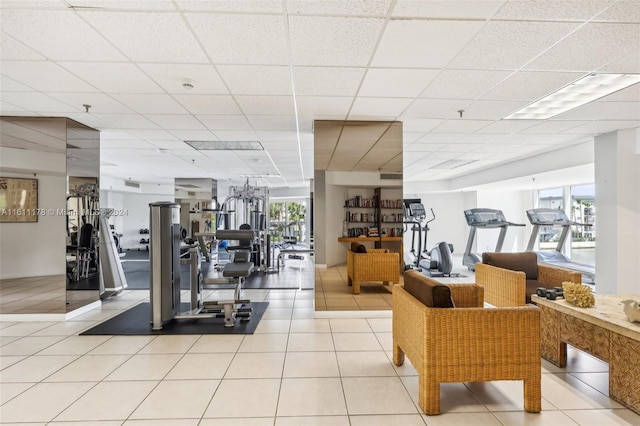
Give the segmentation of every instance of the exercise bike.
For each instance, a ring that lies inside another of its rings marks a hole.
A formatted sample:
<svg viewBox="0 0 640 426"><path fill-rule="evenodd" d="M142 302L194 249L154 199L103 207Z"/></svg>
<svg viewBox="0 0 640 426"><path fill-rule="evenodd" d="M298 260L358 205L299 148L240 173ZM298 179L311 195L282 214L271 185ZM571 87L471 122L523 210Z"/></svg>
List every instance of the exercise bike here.
<svg viewBox="0 0 640 426"><path fill-rule="evenodd" d="M427 249L427 240L429 228L429 223L435 220L435 213L431 210L432 219L426 220L427 215L424 207L420 200L404 200L404 212L405 234L407 230L408 225L411 225L412 236L410 253L413 258L412 262L405 265L405 269L414 269L425 272L432 277L444 277L457 276L457 273L452 273L453 263L452 255L453 251L453 245L442 241L431 249Z"/></svg>

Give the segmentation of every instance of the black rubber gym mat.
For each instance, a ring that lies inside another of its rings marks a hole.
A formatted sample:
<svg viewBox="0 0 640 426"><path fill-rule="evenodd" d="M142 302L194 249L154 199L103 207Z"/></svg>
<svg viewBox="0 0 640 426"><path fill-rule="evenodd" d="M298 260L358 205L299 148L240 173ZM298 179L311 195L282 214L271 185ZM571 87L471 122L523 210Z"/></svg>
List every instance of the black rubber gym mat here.
<svg viewBox="0 0 640 426"><path fill-rule="evenodd" d="M161 330L152 330L150 319L150 303L146 302L139 304L120 314L80 334L81 335L172 335L195 334L253 334L269 303L265 302L251 302L247 306L253 308L249 321L243 321L239 318L235 320L235 327L224 327L224 318L205 318L172 320L165 323ZM190 309L188 305L183 304L183 310Z"/></svg>

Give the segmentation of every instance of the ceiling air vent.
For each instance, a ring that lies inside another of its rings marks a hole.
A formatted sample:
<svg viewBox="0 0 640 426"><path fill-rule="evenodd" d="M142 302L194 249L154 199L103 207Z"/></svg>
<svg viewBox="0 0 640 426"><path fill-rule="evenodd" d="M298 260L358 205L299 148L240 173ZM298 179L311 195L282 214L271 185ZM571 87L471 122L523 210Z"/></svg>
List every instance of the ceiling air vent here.
<svg viewBox="0 0 640 426"><path fill-rule="evenodd" d="M402 180L403 178L403 174L401 173L381 173L380 175L380 179L385 180Z"/></svg>
<svg viewBox="0 0 640 426"><path fill-rule="evenodd" d="M131 181L126 181L124 182L125 186L135 188L140 188L140 184L139 182Z"/></svg>

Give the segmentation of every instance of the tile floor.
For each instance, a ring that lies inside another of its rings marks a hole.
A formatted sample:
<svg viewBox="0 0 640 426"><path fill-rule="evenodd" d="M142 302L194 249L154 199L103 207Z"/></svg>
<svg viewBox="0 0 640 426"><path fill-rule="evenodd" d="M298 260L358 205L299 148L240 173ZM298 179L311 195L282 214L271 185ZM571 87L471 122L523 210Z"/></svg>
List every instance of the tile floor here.
<svg viewBox="0 0 640 426"><path fill-rule="evenodd" d="M391 363L391 317L361 318L340 318L340 311L331 318L314 318L313 290L247 290L245 295L253 300L271 302L254 335L112 336L77 336L80 332L148 298L148 290L129 290L92 311L64 322L0 322L0 424L5 425L61 425L104 426L127 425L179 426L248 425L294 426L449 425L639 425L640 417L607 397L608 365L572 349L567 369L559 369L543 361L543 411L537 415L522 412L522 385L518 382L457 383L441 385L442 416L423 416L417 406L417 374L409 363L397 368ZM208 296L221 297L213 291Z"/></svg>

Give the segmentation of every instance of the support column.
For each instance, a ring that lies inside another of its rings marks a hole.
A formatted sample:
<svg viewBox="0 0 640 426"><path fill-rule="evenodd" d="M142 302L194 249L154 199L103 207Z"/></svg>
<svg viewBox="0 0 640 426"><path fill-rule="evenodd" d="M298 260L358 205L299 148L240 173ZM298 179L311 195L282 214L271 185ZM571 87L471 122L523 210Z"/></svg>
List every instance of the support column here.
<svg viewBox="0 0 640 426"><path fill-rule="evenodd" d="M596 291L601 294L640 294L640 128L617 131L595 137L596 237Z"/></svg>

